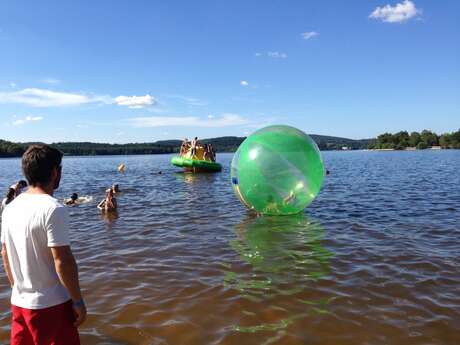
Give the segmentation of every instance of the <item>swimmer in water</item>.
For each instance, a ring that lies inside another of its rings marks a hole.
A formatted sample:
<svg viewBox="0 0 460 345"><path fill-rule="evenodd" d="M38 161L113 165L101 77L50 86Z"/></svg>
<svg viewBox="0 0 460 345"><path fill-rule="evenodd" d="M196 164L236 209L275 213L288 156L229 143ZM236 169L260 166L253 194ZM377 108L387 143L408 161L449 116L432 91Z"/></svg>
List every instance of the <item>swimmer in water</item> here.
<svg viewBox="0 0 460 345"><path fill-rule="evenodd" d="M1 207L1 211L3 211L3 210L10 202L14 200L15 196L15 191L13 188L9 188L4 199L2 200Z"/></svg>
<svg viewBox="0 0 460 345"><path fill-rule="evenodd" d="M106 190L106 196L97 206L101 211L106 212L111 212L116 211L117 207L117 202L113 192L112 188Z"/></svg>
<svg viewBox="0 0 460 345"><path fill-rule="evenodd" d="M113 192L113 194L116 194L121 192L119 188L119 185L117 184L113 184L111 188Z"/></svg>
<svg viewBox="0 0 460 345"><path fill-rule="evenodd" d="M24 180L19 180L18 182L10 187L11 188L15 190L15 197L16 197L22 193L22 190L28 186L26 181Z"/></svg>
<svg viewBox="0 0 460 345"><path fill-rule="evenodd" d="M78 194L76 193L72 193L71 197L69 197L71 198L65 201L65 205L76 205L77 203L78 198Z"/></svg>

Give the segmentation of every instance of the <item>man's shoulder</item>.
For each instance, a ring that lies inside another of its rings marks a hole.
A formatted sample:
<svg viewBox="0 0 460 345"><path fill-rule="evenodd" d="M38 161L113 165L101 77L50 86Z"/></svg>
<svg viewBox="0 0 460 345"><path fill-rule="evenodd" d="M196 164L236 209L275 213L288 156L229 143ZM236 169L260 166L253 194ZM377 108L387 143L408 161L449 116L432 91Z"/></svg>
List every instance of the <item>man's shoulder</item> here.
<svg viewBox="0 0 460 345"><path fill-rule="evenodd" d="M41 206L43 210L43 212L50 214L54 212L55 211L62 212L66 213L67 209L59 200L49 195L44 195L41 202Z"/></svg>
<svg viewBox="0 0 460 345"><path fill-rule="evenodd" d="M51 212L57 208L64 207L57 199L49 195L45 194L34 194L22 193L11 202L6 208L9 212L20 211L25 209L32 210L40 210L44 212Z"/></svg>

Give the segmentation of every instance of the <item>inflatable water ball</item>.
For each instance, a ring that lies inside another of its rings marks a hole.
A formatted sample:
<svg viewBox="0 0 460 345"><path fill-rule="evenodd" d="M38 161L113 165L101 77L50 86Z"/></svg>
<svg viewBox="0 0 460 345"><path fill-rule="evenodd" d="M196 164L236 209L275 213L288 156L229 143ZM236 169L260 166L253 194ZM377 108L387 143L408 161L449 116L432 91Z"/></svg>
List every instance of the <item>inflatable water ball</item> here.
<svg viewBox="0 0 460 345"><path fill-rule="evenodd" d="M316 144L307 134L293 127L277 125L264 128L257 131L245 139L238 149L233 158L231 166L231 175L233 190L244 205L259 213L269 215L286 215L300 213L310 204L320 191L324 176L324 169L320 152Z"/></svg>

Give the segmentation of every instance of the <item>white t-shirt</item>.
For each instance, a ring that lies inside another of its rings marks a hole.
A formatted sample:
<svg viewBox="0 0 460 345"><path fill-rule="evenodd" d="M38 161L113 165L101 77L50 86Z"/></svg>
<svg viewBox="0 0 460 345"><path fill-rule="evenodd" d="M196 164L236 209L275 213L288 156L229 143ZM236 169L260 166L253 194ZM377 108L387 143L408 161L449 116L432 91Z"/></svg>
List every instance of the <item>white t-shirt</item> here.
<svg viewBox="0 0 460 345"><path fill-rule="evenodd" d="M46 194L35 194L23 193L10 202L2 214L1 242L5 244L14 281L11 298L11 303L16 306L29 309L42 309L63 303L70 299L68 292L61 283L55 269L53 256L49 247L69 246L68 227L68 214L66 208L54 198Z"/></svg>
<svg viewBox="0 0 460 345"><path fill-rule="evenodd" d="M2 201L0 210L0 214L2 213L4 209L7 205L7 198L4 198Z"/></svg>

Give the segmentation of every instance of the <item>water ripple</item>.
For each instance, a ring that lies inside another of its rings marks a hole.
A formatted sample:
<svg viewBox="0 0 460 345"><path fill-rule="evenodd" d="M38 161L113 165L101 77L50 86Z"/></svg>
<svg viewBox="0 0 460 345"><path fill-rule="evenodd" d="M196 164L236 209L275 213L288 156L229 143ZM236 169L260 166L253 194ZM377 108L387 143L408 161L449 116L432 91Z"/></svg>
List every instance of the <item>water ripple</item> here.
<svg viewBox="0 0 460 345"><path fill-rule="evenodd" d="M303 215L292 217L255 217L247 213L232 193L229 178L230 155L219 155L224 168L221 174L185 175L169 165L170 156L149 156L65 158L64 175L57 197L61 199L75 191L93 198L88 203L70 208L72 229L71 240L80 268L82 285L89 309L89 319L81 330L84 344L146 345L189 344L440 344L460 344L460 261L458 253L460 246L460 150L430 152L325 152L324 159L330 173L319 196ZM103 217L95 207L111 183L120 183L119 210L115 217ZM0 343L8 342L9 322L9 289L3 272L0 284ZM20 177L19 159L2 159L0 163L0 186L4 189ZM127 171L121 175L115 168L123 161Z"/></svg>

